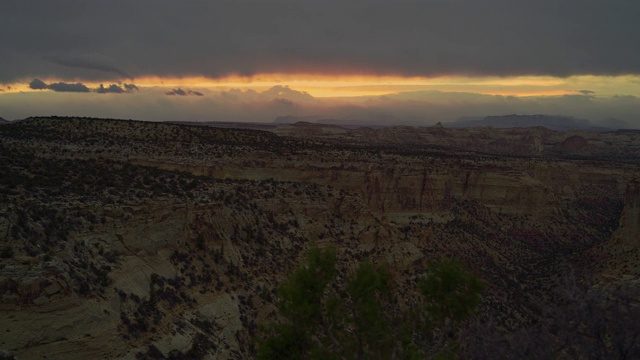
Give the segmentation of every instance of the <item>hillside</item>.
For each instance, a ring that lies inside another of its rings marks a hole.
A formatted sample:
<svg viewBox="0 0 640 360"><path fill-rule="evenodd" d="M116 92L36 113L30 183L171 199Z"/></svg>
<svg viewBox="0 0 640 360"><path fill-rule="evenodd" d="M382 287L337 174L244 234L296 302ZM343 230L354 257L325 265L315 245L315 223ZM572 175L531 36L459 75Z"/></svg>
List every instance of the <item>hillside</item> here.
<svg viewBox="0 0 640 360"><path fill-rule="evenodd" d="M504 334L530 328L542 321L541 304L553 308L563 304L554 291L564 285L570 272L580 281L601 273L603 264L618 259L614 252L606 259L592 257L595 250L617 241L637 247L637 184L640 168L640 134L621 132L605 134L550 131L544 128L512 129L464 129L428 128L346 129L331 125L287 124L266 130L83 118L32 118L0 127L0 300L2 348L24 358L129 358L155 349L167 356L203 347L210 358L236 359L253 357L259 325L275 317L278 287L313 244L336 248L339 278L348 275L362 258L388 264L394 275L394 288L402 307L416 307L417 281L432 260L455 256L487 284L476 319L491 319ZM631 264L618 272L631 284L639 277L637 257L624 257Z"/></svg>

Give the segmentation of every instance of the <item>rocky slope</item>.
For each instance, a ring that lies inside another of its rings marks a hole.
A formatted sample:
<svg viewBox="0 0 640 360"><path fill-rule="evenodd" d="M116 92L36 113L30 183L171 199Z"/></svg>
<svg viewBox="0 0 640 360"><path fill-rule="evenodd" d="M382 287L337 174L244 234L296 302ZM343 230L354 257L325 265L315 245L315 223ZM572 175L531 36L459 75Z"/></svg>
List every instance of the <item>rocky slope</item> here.
<svg viewBox="0 0 640 360"><path fill-rule="evenodd" d="M0 346L24 358L49 357L134 358L137 353L194 356L201 353L211 358L251 358L258 324L274 317L277 286L313 243L337 248L339 274L346 275L365 256L391 265L398 294L406 306L414 306L417 281L431 259L456 256L488 282L479 316L489 317L507 329L517 329L538 319L540 302L550 301L568 266L589 271L585 252L612 237L626 243L637 234L637 182L640 166L627 158L568 158L552 146L577 134L558 133L539 128L497 133L489 129L403 129L295 132L295 125L288 128L289 137L263 131L124 121L71 118L34 118L0 127L0 313L7 320L0 325ZM517 157L501 155L517 138L532 140ZM634 155L636 134L616 134L630 140L612 153ZM588 147L598 136L586 134ZM449 144L448 148L434 147L434 143Z"/></svg>
<svg viewBox="0 0 640 360"><path fill-rule="evenodd" d="M624 202L624 207L620 219L619 226L608 241L590 251L591 255L597 264L600 271L606 279L638 281L638 277L640 277L640 181L637 179L632 179L627 186Z"/></svg>
<svg viewBox="0 0 640 360"><path fill-rule="evenodd" d="M105 200L70 202L61 206L68 215L65 221L78 221L67 236L52 235L33 244L29 237L44 219L37 219L36 199L19 209L7 207L3 231L11 234L8 244L13 254L4 259L0 271L1 308L7 319L2 325L2 346L22 358L67 358L72 355L88 358L131 358L138 352L146 352L151 345L168 355L171 351L187 353L205 335L208 351L218 358L238 358L249 354L258 322L272 311L276 288L281 278L296 265L299 254L312 242L329 243L352 252L345 260L372 250L375 243L387 244L392 230L384 231L357 198L319 187L294 184L236 182L214 183L196 179L197 187L185 186L185 197L173 197L169 190L161 191L157 183L172 179L172 174L153 173L156 179L130 184L136 189L131 197L114 197L114 205ZM138 196L137 192L153 186L154 196ZM70 199L75 191L68 191L65 195ZM137 169L144 177L145 169Z"/></svg>
<svg viewBox="0 0 640 360"><path fill-rule="evenodd" d="M615 238L625 239L630 247L640 248L640 179L634 179L628 182L625 199L625 206L623 210L620 223L620 227L613 236Z"/></svg>
<svg viewBox="0 0 640 360"><path fill-rule="evenodd" d="M591 130L576 130L554 131L542 126L505 128L495 128L488 126L469 128L447 128L441 125L430 127L397 126L379 129L361 128L352 129L342 128L339 132L336 125L323 125L300 122L292 125L283 125L271 130L277 134L301 138L323 139L339 143L393 145L407 145L425 147L432 149L453 149L488 154L496 154L512 156L545 156L615 160L632 162L640 159L640 131L636 130L599 131Z"/></svg>

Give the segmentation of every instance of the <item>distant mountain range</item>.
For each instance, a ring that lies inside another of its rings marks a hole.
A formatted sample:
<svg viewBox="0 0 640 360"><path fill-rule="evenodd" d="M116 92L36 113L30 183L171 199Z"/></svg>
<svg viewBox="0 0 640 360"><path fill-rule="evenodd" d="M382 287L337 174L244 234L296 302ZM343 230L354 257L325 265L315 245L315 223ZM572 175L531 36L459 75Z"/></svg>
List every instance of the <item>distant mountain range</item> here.
<svg viewBox="0 0 640 360"><path fill-rule="evenodd" d="M461 128L479 127L510 128L543 127L557 131L578 130L606 131L630 128L629 124L622 120L611 118L595 122L590 120L577 118L569 116L555 115L526 115L513 114L509 115L500 115L481 117L464 117L452 122L443 123L444 127ZM290 115L277 117L273 122L275 124L292 124L300 122L319 124L328 124L337 125L349 128L366 126L371 128L374 123L376 128L391 126L395 124L393 120L389 120L382 125L379 119L370 121L357 119L326 118L319 116L294 116ZM416 125L414 121L410 121L411 124Z"/></svg>
<svg viewBox="0 0 640 360"><path fill-rule="evenodd" d="M604 131L629 127L626 122L616 119L608 119L595 123L585 119L581 119L568 116L548 115L526 115L510 114L512 115L491 116L487 116L483 118L462 118L446 125L453 127L484 127L489 126L497 128L532 127L541 126L549 129L562 131L566 130L577 129Z"/></svg>
<svg viewBox="0 0 640 360"><path fill-rule="evenodd" d="M279 124L284 124L307 123L329 125L338 125L347 128L354 128L365 127L379 128L394 125L392 124L382 125L374 121L369 121L357 119L350 119L328 118L320 116L296 116L289 115L285 116L278 116L272 123Z"/></svg>

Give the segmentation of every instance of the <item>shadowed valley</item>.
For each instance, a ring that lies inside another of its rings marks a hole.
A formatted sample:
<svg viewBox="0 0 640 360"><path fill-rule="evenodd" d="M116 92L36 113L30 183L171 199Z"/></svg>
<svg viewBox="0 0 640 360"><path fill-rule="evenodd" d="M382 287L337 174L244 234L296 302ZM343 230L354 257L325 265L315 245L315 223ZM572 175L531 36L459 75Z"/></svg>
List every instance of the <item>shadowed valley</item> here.
<svg viewBox="0 0 640 360"><path fill-rule="evenodd" d="M352 128L310 123L280 124L264 129L237 128L103 119L49 117L27 119L0 125L0 277L1 347L21 358L148 358L203 358L240 359L256 357L261 325L278 320L279 288L303 262L312 247L335 250L336 276L329 284L339 294L363 260L387 266L395 304L380 311L416 308L420 302L420 282L432 262L455 257L485 285L478 308L450 337L462 359L497 353L496 358L531 358L531 351L543 343L549 354L537 354L542 358L588 353L595 342L605 358L622 348L630 355L640 354L640 340L630 341L629 316L638 314L637 299L640 270L640 131L553 131L542 127L497 129L489 127L458 129L427 127ZM601 345L588 334L568 346L563 341L575 335L570 325L578 318L588 330L594 314L583 311L589 302L601 305L602 321L607 325ZM561 319L557 313L573 314L573 318ZM446 327L435 324L436 335Z"/></svg>

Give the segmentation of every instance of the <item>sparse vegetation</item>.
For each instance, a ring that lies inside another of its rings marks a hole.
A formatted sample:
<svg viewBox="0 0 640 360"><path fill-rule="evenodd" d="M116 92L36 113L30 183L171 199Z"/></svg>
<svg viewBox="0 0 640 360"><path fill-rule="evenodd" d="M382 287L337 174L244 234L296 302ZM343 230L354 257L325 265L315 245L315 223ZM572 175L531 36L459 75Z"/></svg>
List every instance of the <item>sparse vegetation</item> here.
<svg viewBox="0 0 640 360"><path fill-rule="evenodd" d="M597 345L597 353L608 358L636 353L633 340L615 329L633 326L623 321L635 318L633 299L633 276L640 271L638 251L617 236L609 247L626 205L624 186L640 171L633 143L640 134L608 134L601 137L624 136L630 147L622 151L602 142L593 155L552 151L550 143L564 135L539 129L530 130L547 145L539 153L528 140L526 131L399 128L309 136L293 128L287 137L261 131L75 117L71 118L33 118L0 126L0 298L4 307L23 316L42 306L44 316L57 316L45 309L79 305L92 307L91 327L117 323L119 335L113 343L95 346L116 357L135 348L139 358L254 357L270 348L321 356L354 357L479 357L483 354L496 354L493 358L581 356ZM43 340L22 340L2 327L10 349L47 349L49 345L97 344L102 339L91 329L81 339L41 329ZM300 259L312 242L335 251L313 265L321 272L298 275ZM576 273L576 290L569 298L557 296L571 268ZM586 280L593 273L619 285L619 289L591 286ZM479 284L468 281L466 269L478 274L486 287L478 304ZM261 322L276 337L256 347ZM554 323L552 313L568 315ZM86 319L70 318L81 328ZM437 262L443 258L458 258L459 262ZM181 346L166 345L177 337ZM18 320L9 326L27 327ZM303 296L296 289L312 289ZM580 340L568 345L571 335ZM66 314L55 321L66 322Z"/></svg>

